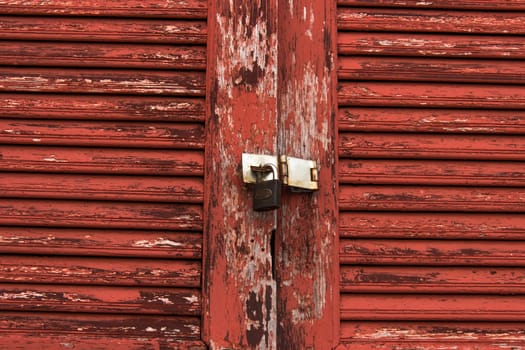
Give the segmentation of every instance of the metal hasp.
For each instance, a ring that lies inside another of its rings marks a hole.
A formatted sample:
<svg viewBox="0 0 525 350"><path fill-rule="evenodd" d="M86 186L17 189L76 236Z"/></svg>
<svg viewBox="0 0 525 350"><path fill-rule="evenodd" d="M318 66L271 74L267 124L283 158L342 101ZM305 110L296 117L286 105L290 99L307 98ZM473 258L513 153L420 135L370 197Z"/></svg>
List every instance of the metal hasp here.
<svg viewBox="0 0 525 350"><path fill-rule="evenodd" d="M280 171L279 177L284 185L288 186L291 190L306 191L315 191L319 189L317 161L311 160L306 160L285 155L278 156L274 155L265 155L242 153L243 182L247 184L253 184L257 183L256 175L252 170L252 166L260 167L266 165L275 165ZM273 174L269 173L259 180L271 180Z"/></svg>
<svg viewBox="0 0 525 350"><path fill-rule="evenodd" d="M308 191L317 191L319 188L319 182L317 166L317 162L314 160L303 159L291 157L285 155L279 156L279 162L281 174L281 178L284 184L293 190Z"/></svg>

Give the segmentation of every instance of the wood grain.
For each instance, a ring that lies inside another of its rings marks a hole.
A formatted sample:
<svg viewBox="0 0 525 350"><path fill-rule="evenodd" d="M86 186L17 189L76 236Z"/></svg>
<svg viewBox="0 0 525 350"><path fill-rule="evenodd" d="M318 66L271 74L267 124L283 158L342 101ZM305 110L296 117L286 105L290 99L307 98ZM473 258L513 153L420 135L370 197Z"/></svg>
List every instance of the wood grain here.
<svg viewBox="0 0 525 350"><path fill-rule="evenodd" d="M0 225L7 226L11 225L22 226L54 227L116 229L159 229L191 231L201 231L203 226L202 215L202 207L198 205L181 204L153 203L78 201L72 201L62 200L58 201L42 200L3 199L0 203Z"/></svg>
<svg viewBox="0 0 525 350"><path fill-rule="evenodd" d="M85 256L127 257L148 258L191 259L202 259L202 244L203 238L202 234L195 232L180 232L160 229L151 231L145 230L126 230L104 229L74 229L31 227L12 227L0 226L0 253L7 254L23 254Z"/></svg>
<svg viewBox="0 0 525 350"><path fill-rule="evenodd" d="M204 149L204 125L191 123L119 122L110 122L102 121L94 122L54 120L40 120L0 119L0 142L9 145L25 144L62 146L116 147L151 148L194 149Z"/></svg>
<svg viewBox="0 0 525 350"><path fill-rule="evenodd" d="M141 17L174 18L206 19L207 14L207 4L206 0L186 0L182 1L160 0L113 0L110 2L103 0L48 0L44 2L37 0L0 0L0 13L4 14L23 15L47 15L62 16L62 15L87 16Z"/></svg>
<svg viewBox="0 0 525 350"><path fill-rule="evenodd" d="M48 17L0 16L0 39L18 40L61 41L104 42L150 43L179 44L205 44L207 36L206 21L169 20L123 19L59 17Z"/></svg>

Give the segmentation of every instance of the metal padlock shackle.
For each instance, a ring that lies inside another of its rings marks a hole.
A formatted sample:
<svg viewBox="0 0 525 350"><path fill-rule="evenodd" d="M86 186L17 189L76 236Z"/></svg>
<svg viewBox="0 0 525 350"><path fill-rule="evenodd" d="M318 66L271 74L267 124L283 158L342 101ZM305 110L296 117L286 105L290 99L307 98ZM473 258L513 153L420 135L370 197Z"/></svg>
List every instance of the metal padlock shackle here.
<svg viewBox="0 0 525 350"><path fill-rule="evenodd" d="M278 169L276 165L271 163L267 163L261 166L251 166L251 171L257 174L265 173L269 173L271 172L273 176L273 180L278 180L279 178L279 173ZM267 167L273 169L270 171L266 171Z"/></svg>

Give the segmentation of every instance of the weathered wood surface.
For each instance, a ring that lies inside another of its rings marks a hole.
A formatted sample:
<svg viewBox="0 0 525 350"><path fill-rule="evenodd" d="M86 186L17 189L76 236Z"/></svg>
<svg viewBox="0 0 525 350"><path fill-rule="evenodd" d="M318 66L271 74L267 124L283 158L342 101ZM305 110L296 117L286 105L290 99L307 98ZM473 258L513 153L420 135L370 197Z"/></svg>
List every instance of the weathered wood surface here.
<svg viewBox="0 0 525 350"><path fill-rule="evenodd" d="M407 265L452 266L525 266L525 241L505 241L485 240L481 241L467 240L393 240L379 240L373 239L359 240L355 239L351 240L343 239L340 245L340 260L342 264L361 265ZM447 267L442 270L449 270Z"/></svg>
<svg viewBox="0 0 525 350"><path fill-rule="evenodd" d="M59 257L3 255L0 259L0 283L36 284L63 284L91 285L88 287L84 287L87 293L96 285L114 286L169 287L198 288L200 285L201 265L200 261L191 261L168 259L119 259L113 258Z"/></svg>
<svg viewBox="0 0 525 350"><path fill-rule="evenodd" d="M48 175L25 173L0 173L0 197L15 198L69 199L127 201L161 202L180 203L203 203L203 180L199 178L135 176L70 175L54 174Z"/></svg>
<svg viewBox="0 0 525 350"><path fill-rule="evenodd" d="M477 134L525 134L525 111L519 110L507 111L503 110L431 109L383 108L365 108L351 107L339 109L339 130L344 131L390 132L444 133Z"/></svg>
<svg viewBox="0 0 525 350"><path fill-rule="evenodd" d="M203 176L204 156L203 151L189 150L157 150L110 148L41 147L21 146L0 146L0 170L27 172L48 172L129 175L160 175L191 176Z"/></svg>
<svg viewBox="0 0 525 350"><path fill-rule="evenodd" d="M520 61L482 60L439 58L359 57L340 57L338 61L338 75L340 79L376 81L418 81L441 82L479 83L520 84L525 83L525 65Z"/></svg>
<svg viewBox="0 0 525 350"><path fill-rule="evenodd" d="M201 70L205 69L206 50L204 46L142 45L95 43L28 42L2 41L0 45L0 60L3 65L36 66L69 67L127 68L132 69L188 69Z"/></svg>
<svg viewBox="0 0 525 350"><path fill-rule="evenodd" d="M43 119L71 119L149 121L168 121L172 122L179 121L204 121L205 111L205 100L198 98L178 97L126 96L115 96L107 95L102 98L100 96L78 95L28 94L21 94L5 93L0 100L0 118Z"/></svg>
<svg viewBox="0 0 525 350"><path fill-rule="evenodd" d="M347 30L352 31L414 32L487 34L524 35L525 31L523 24L525 20L525 15L520 11L509 12L439 11L412 9L360 8L343 8L338 9L338 29L343 31Z"/></svg>
<svg viewBox="0 0 525 350"><path fill-rule="evenodd" d="M152 231L140 230L90 229L74 229L31 227L10 227L0 226L0 254L22 254L95 256L151 258L190 259L202 259L202 234L194 232L181 232L166 230L156 230Z"/></svg>
<svg viewBox="0 0 525 350"><path fill-rule="evenodd" d="M525 44L522 38L518 36L458 35L452 36L441 34L427 34L407 33L402 35L389 33L344 32L338 34L338 52L343 55L384 56L433 57L503 59L513 60L525 58Z"/></svg>
<svg viewBox="0 0 525 350"><path fill-rule="evenodd" d="M342 159L339 164L339 177L340 183L349 184L378 184L415 185L447 185L470 186L525 186L525 162L508 162L504 163L495 161L474 161L432 160L406 160Z"/></svg>
<svg viewBox="0 0 525 350"><path fill-rule="evenodd" d="M433 267L405 266L401 267L395 266L342 266L341 271L341 291L348 293L382 293L387 289L393 293L423 293L446 294L523 294L525 290L525 275L523 268L467 267Z"/></svg>
<svg viewBox="0 0 525 350"><path fill-rule="evenodd" d="M521 161L525 160L525 137L511 135L443 135L439 134L369 133L341 133L340 138L340 145L339 152L341 157L366 158L451 159L476 160L504 160Z"/></svg>
<svg viewBox="0 0 525 350"><path fill-rule="evenodd" d="M525 298L521 296L475 295L453 295L449 296L439 295L355 294L343 294L341 298L341 320L358 320L399 321L409 320L418 321L443 321L447 320L462 321L486 321L490 322L507 321L525 321Z"/></svg>
<svg viewBox="0 0 525 350"><path fill-rule="evenodd" d="M169 288L153 288L141 287L131 288L108 286L110 287L90 286L50 285L37 285L10 283L8 284L0 284L0 310L5 311L71 312L78 313L113 313L149 315L149 314L166 315L196 316L200 315L200 294L198 290Z"/></svg>
<svg viewBox="0 0 525 350"><path fill-rule="evenodd" d="M124 350L126 345L131 345L130 349L154 349L160 346L177 348L178 343L183 350L204 349L203 347L191 348L197 345L200 338L200 320L196 317L182 317L168 316L160 317L153 315L105 315L68 313L2 312L0 316L0 334L3 340L14 341L15 349L52 349L73 347L83 349L107 349L108 344L117 346L114 348Z"/></svg>
<svg viewBox="0 0 525 350"><path fill-rule="evenodd" d="M388 7L405 8L432 8L455 9L459 9L463 10L468 9L495 10L525 10L525 0L464 0L460 2L453 0L435 0L431 1L409 0L337 0L338 5L347 6Z"/></svg>
<svg viewBox="0 0 525 350"><path fill-rule="evenodd" d="M277 154L277 0L254 1L233 0L210 2L209 32L214 34L208 45L208 66L206 168L205 198L206 234L205 255L203 336L212 350L225 348L270 350L277 349L276 286L274 272L277 267L272 244L275 234L277 217L275 212L255 213L252 208L252 192L243 185L240 171L241 153Z"/></svg>
<svg viewBox="0 0 525 350"><path fill-rule="evenodd" d="M2 67L0 71L0 92L36 92L55 93L112 94L151 95L178 96L203 96L205 92L205 76L204 72L180 71L127 70L104 70L44 68Z"/></svg>
<svg viewBox="0 0 525 350"><path fill-rule="evenodd" d="M430 239L436 238L445 239L490 239L521 240L525 234L525 219L521 214L465 213L455 213L451 212L441 213L428 212L424 213L390 212L342 212L340 216L340 233L342 237L363 238L407 238Z"/></svg>
<svg viewBox="0 0 525 350"><path fill-rule="evenodd" d="M88 228L141 229L202 230L203 224L201 205L177 204L157 203L123 202L73 201L25 200L21 199L1 199L0 204L0 225L31 226Z"/></svg>
<svg viewBox="0 0 525 350"><path fill-rule="evenodd" d="M525 323L511 322L505 323L491 322L479 323L467 322L427 322L423 323L411 322L343 322L341 326L342 341L348 346L339 348L336 350L351 349L357 349L361 350L370 349L371 344L377 349L410 349L417 345L429 350L447 349L453 349L459 346L465 349L473 348L485 350L503 348L510 346L521 346L525 340Z"/></svg>
<svg viewBox="0 0 525 350"><path fill-rule="evenodd" d="M206 21L157 20L104 18L95 19L91 18L57 17L36 17L0 16L0 39L18 40L65 41L138 43L189 44L205 44L207 36Z"/></svg>
<svg viewBox="0 0 525 350"><path fill-rule="evenodd" d="M339 83L339 102L341 106L404 107L435 108L469 108L484 109L484 108L505 110L512 109L525 109L525 90L522 86L510 85L499 85L435 83L407 82L403 83L399 82L343 82Z"/></svg>
<svg viewBox="0 0 525 350"><path fill-rule="evenodd" d="M313 349L331 350L338 344L338 300L337 282L339 277L337 257L337 173L336 115L337 105L335 92L337 79L335 62L336 50L335 1L330 0L322 1L299 0L293 1L280 0L278 4L279 12L279 82L278 86L279 134L279 153L316 161L319 172L319 191L311 193L285 193L276 236L276 257L278 333L277 348L294 350Z"/></svg>
<svg viewBox="0 0 525 350"><path fill-rule="evenodd" d="M36 120L0 119L0 142L11 145L22 144L68 146L112 147L157 148L200 149L204 149L204 128L203 124L183 123L108 122L104 121L92 122L57 120Z"/></svg>
<svg viewBox="0 0 525 350"><path fill-rule="evenodd" d="M346 210L409 211L476 212L490 212L525 213L525 189L520 187L514 188L483 187L479 188L460 187L409 186L341 186L339 203L341 210Z"/></svg>
<svg viewBox="0 0 525 350"><path fill-rule="evenodd" d="M168 0L113 0L109 2L104 0L48 0L44 2L40 0L0 0L0 14L27 15L50 15L57 16L61 15L76 16L101 16L124 17L134 17L138 18L142 17L171 18L205 19L207 14L207 0L180 0L176 1Z"/></svg>

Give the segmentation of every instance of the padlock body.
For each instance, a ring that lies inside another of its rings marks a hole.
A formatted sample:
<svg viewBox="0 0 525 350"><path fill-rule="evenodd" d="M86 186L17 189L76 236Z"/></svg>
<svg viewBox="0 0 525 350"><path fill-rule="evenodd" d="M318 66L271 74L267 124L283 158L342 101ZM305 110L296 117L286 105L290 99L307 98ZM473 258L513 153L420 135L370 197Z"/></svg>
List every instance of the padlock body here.
<svg viewBox="0 0 525 350"><path fill-rule="evenodd" d="M270 180L256 183L255 185L253 203L253 209L256 211L264 211L276 209L280 208L281 196L281 182L278 180Z"/></svg>

